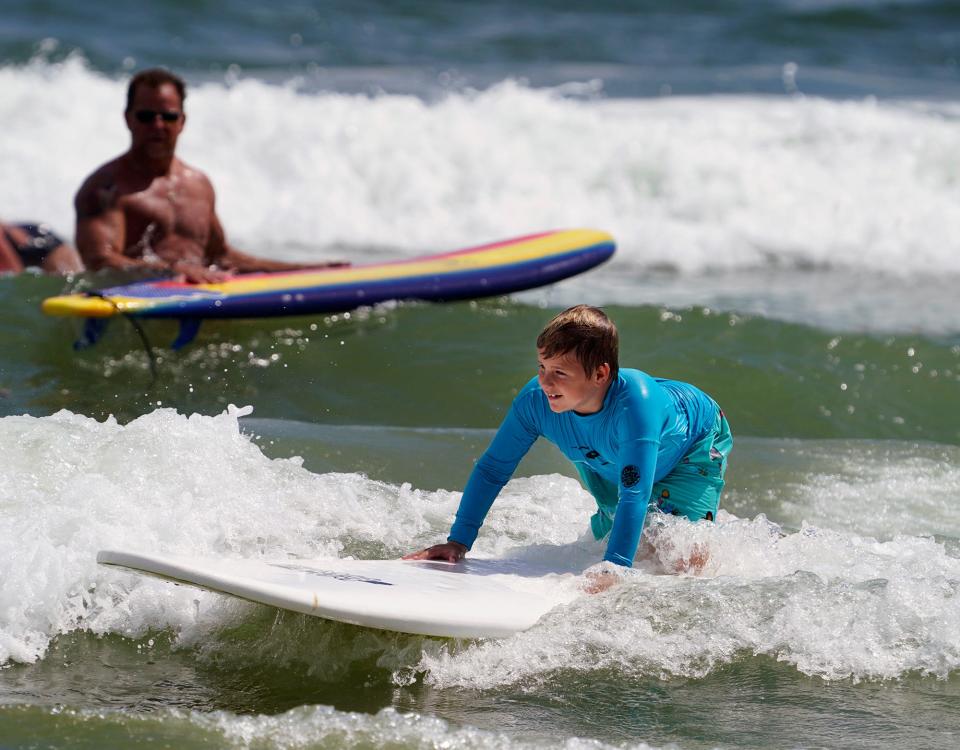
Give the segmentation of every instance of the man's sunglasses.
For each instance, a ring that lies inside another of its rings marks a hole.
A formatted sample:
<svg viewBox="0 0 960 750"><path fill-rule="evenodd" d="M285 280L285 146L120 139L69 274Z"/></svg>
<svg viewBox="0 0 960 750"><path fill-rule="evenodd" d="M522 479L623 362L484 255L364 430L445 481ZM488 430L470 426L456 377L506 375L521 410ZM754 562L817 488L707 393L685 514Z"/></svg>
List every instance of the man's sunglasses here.
<svg viewBox="0 0 960 750"><path fill-rule="evenodd" d="M137 121L144 124L149 124L154 122L157 117L160 117L163 122L168 123L173 123L178 121L182 115L181 111L161 110L162 111L144 109L135 111L134 116Z"/></svg>

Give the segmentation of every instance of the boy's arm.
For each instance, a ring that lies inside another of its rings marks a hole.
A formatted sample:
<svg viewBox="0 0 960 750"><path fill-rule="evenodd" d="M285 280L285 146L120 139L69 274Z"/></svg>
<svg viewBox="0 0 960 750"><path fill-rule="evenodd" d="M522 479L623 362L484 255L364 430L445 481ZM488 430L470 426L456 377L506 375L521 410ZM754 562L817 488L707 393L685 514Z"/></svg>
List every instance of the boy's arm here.
<svg viewBox="0 0 960 750"><path fill-rule="evenodd" d="M517 466L539 435L539 431L526 419L521 418L515 402L488 448L475 465L465 489L447 542L462 544L468 551L472 546L487 514L499 492L511 477Z"/></svg>
<svg viewBox="0 0 960 750"><path fill-rule="evenodd" d="M472 546L488 511L499 492L512 475L518 464L540 434L528 418L521 417L517 412L517 405L515 401L508 414L488 448L477 462L467 483L447 542L405 556L404 559L439 559L455 562L463 557Z"/></svg>
<svg viewBox="0 0 960 750"><path fill-rule="evenodd" d="M631 568L637 549L651 495L660 441L647 437L630 441L621 452L619 492L620 496L604 559L603 560Z"/></svg>
<svg viewBox="0 0 960 750"><path fill-rule="evenodd" d="M631 567L637 550L654 482L666 403L663 392L653 380L649 379L645 386L637 390L621 413L617 426L621 448L618 456L619 480L619 500L604 559L622 566Z"/></svg>

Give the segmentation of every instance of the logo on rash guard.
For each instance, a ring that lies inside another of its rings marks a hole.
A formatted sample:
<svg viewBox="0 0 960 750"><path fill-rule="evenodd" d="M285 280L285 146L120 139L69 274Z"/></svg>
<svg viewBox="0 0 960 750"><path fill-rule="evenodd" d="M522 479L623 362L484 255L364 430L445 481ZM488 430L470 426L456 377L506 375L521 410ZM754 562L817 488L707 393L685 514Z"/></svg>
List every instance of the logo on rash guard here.
<svg viewBox="0 0 960 750"><path fill-rule="evenodd" d="M599 452L589 446L579 445L575 447L580 450L588 460L597 460L602 465L609 465L610 462L604 459Z"/></svg>
<svg viewBox="0 0 960 750"><path fill-rule="evenodd" d="M621 483L626 488L634 487L640 480L640 474L636 465L627 465L622 469L621 476Z"/></svg>

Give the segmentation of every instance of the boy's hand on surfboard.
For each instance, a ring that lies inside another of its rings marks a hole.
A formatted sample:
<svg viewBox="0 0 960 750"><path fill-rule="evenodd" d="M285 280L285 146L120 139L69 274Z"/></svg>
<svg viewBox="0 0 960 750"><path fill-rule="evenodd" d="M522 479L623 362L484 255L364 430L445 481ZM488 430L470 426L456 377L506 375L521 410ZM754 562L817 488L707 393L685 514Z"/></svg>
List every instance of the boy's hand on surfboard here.
<svg viewBox="0 0 960 750"><path fill-rule="evenodd" d="M581 590L589 594L596 594L606 591L616 584L621 582L626 574L628 569L604 560L588 568L583 573L583 581L580 586Z"/></svg>
<svg viewBox="0 0 960 750"><path fill-rule="evenodd" d="M442 560L453 563L460 561L466 555L467 549L465 546L457 542L445 542L404 556L402 559L407 560Z"/></svg>
<svg viewBox="0 0 960 750"><path fill-rule="evenodd" d="M605 591L615 584L620 581L620 577L614 573L609 571L587 571L585 575L586 580L582 587L585 592L589 594L596 594Z"/></svg>

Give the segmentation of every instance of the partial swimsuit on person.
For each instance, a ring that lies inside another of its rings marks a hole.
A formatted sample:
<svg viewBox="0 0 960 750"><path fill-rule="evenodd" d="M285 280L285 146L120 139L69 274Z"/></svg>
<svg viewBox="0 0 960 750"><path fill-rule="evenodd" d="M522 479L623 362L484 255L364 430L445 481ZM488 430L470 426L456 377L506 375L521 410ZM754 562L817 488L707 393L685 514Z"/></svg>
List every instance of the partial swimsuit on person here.
<svg viewBox="0 0 960 750"><path fill-rule="evenodd" d="M64 244L63 240L45 224L36 224L27 223L11 225L25 232L28 238L27 242L20 242L5 226L3 232L8 242L18 255L25 267L42 267L48 255Z"/></svg>
<svg viewBox="0 0 960 750"><path fill-rule="evenodd" d="M61 239L46 223L25 223L7 224L0 222L0 271L17 273L27 268L37 268L47 273L60 274L70 274L84 271L84 265L76 249Z"/></svg>

